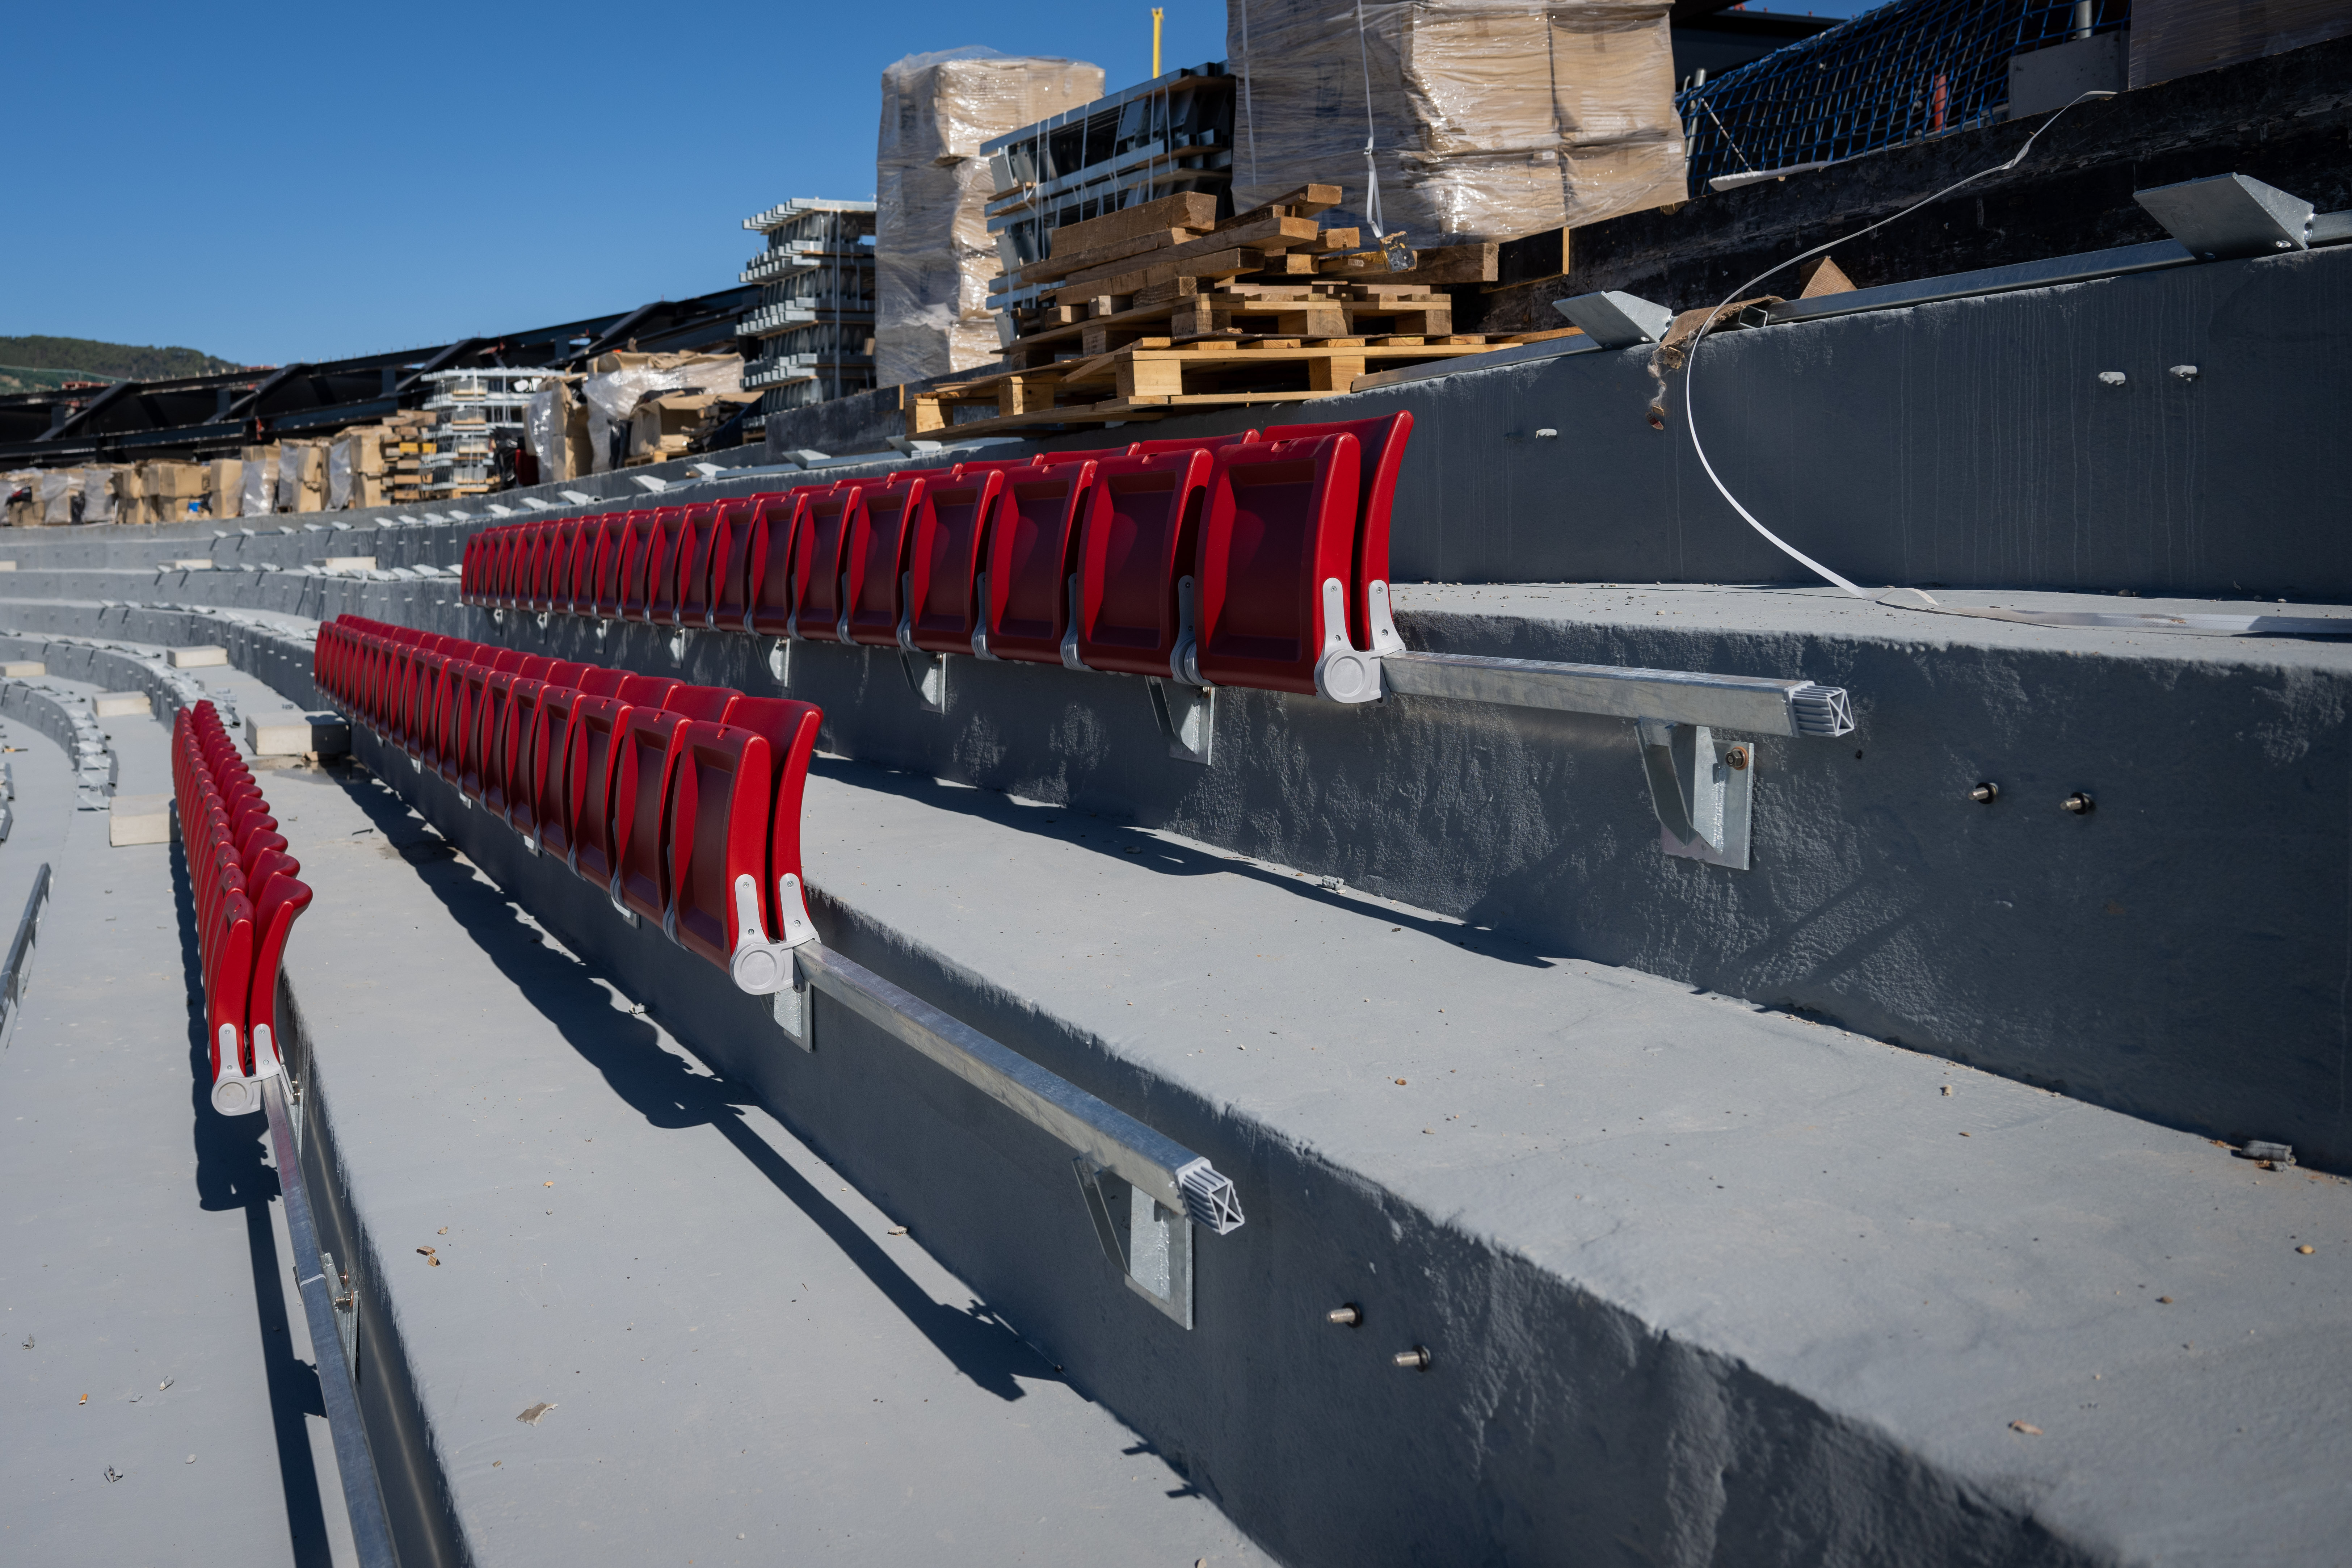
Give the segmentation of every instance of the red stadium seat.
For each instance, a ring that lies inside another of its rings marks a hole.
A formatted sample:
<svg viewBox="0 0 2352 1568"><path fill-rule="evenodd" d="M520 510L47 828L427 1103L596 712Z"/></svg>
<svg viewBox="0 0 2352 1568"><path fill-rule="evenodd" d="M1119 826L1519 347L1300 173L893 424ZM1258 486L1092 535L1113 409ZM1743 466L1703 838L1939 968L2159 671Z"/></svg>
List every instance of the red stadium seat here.
<svg viewBox="0 0 2352 1568"><path fill-rule="evenodd" d="M989 531L1005 490L1008 475L1000 468L972 471L959 468L951 477L932 482L909 552L907 622L908 638L917 648L936 652L971 653L982 626L980 585L985 563Z"/></svg>
<svg viewBox="0 0 2352 1568"><path fill-rule="evenodd" d="M1078 557L1079 606L1075 642L1076 662L1088 668L1166 677L1179 673L1171 663L1186 634L1180 581L1192 573L1201 516L1213 461L1207 450L1109 458L1098 464Z"/></svg>
<svg viewBox="0 0 2352 1568"><path fill-rule="evenodd" d="M612 812L614 774L618 754L618 738L631 707L618 698L583 694L572 704L565 763L566 861L574 873L594 885L610 890L614 876Z"/></svg>
<svg viewBox="0 0 2352 1568"><path fill-rule="evenodd" d="M1193 658L1177 656L1180 675L1209 683L1325 695L1346 700L1367 700L1380 694L1377 667L1352 648L1348 633L1348 589L1355 536L1360 453L1353 436L1342 433L1312 439L1230 447L1217 455L1199 546Z"/></svg>
<svg viewBox="0 0 2352 1568"><path fill-rule="evenodd" d="M683 727L671 794L669 837L674 884L668 933L682 945L729 969L738 986L755 994L775 992L792 984L789 948L814 938L803 892L799 831L802 795L823 715L814 706L789 700L746 698L737 704L726 726L690 722Z"/></svg>
<svg viewBox="0 0 2352 1568"><path fill-rule="evenodd" d="M847 546L856 531L864 508L867 485L857 481L843 481L813 495L795 531L792 635L810 641L845 641L845 606L842 595Z"/></svg>
<svg viewBox="0 0 2352 1568"><path fill-rule="evenodd" d="M646 588L646 620L656 625L676 625L680 588L694 544L694 514L706 509L699 507L661 508L656 513L661 530L659 553L648 557Z"/></svg>
<svg viewBox="0 0 2352 1568"><path fill-rule="evenodd" d="M1089 461L1007 472L986 554L987 587L984 621L972 650L982 657L1060 664L1070 623L1070 586L1085 510L1097 476L1097 465Z"/></svg>
<svg viewBox="0 0 2352 1568"><path fill-rule="evenodd" d="M749 573L756 521L761 507L784 498L773 495L760 495L723 502L716 509L705 624L728 630L747 630L751 598Z"/></svg>
<svg viewBox="0 0 2352 1568"><path fill-rule="evenodd" d="M869 646L894 646L899 639L908 573L908 553L930 510L929 484L948 474L922 471L894 474L887 483L866 488L844 551L844 623L849 641Z"/></svg>
<svg viewBox="0 0 2352 1568"><path fill-rule="evenodd" d="M1412 413L1403 410L1392 415L1354 421L1275 426L1265 433L1267 442L1281 442L1342 434L1352 436L1359 447L1358 514L1350 570L1349 631L1353 643L1376 656L1401 650L1404 645L1395 630L1389 603L1391 513L1397 478L1412 426Z"/></svg>
<svg viewBox="0 0 2352 1568"><path fill-rule="evenodd" d="M745 626L757 635L777 637L789 637L797 609L798 554L805 547L810 502L830 486L803 486L761 502L755 512L746 569L747 595Z"/></svg>

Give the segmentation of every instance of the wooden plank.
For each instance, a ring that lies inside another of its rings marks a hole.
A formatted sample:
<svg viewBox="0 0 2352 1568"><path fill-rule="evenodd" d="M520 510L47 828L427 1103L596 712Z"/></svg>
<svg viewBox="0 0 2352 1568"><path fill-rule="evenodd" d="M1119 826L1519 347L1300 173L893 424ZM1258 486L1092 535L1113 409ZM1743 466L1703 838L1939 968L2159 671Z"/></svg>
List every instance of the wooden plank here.
<svg viewBox="0 0 2352 1568"><path fill-rule="evenodd" d="M1188 240L1156 251L1129 253L1133 255L1150 254L1151 265L1214 255L1239 247L1252 247L1276 252L1287 246L1313 239L1320 231L1312 219L1277 217L1203 238ZM1116 278L1135 268L1116 265L1117 258L1108 264L1072 272L1067 281L1079 285L1097 278Z"/></svg>
<svg viewBox="0 0 2352 1568"><path fill-rule="evenodd" d="M1213 193L1194 192L1179 194L1050 231L1049 255L1072 258L1156 229L1179 228L1207 230L1215 226L1217 198Z"/></svg>
<svg viewBox="0 0 2352 1568"><path fill-rule="evenodd" d="M1196 237L1196 231L1186 228L1157 228L1112 245L1030 263L1020 269L1013 286L1023 287L1062 279L1117 261L1187 243Z"/></svg>
<svg viewBox="0 0 2352 1568"><path fill-rule="evenodd" d="M1414 251L1415 266L1402 272L1391 272L1381 251L1362 252L1324 258L1319 268L1325 275L1360 278L1370 281L1389 279L1433 285L1493 281L1497 267L1497 244L1490 242Z"/></svg>
<svg viewBox="0 0 2352 1568"><path fill-rule="evenodd" d="M1220 230L1244 226L1276 213L1297 217L1311 217L1339 205L1343 195L1341 187L1335 184L1309 184L1223 220L1215 226Z"/></svg>
<svg viewBox="0 0 2352 1568"><path fill-rule="evenodd" d="M1178 261L1167 262L1110 277L1075 282L1055 291L1053 298L1058 302L1072 298L1129 294L1181 277L1199 279L1228 278L1260 269L1265 260L1262 252L1247 249L1226 249Z"/></svg>

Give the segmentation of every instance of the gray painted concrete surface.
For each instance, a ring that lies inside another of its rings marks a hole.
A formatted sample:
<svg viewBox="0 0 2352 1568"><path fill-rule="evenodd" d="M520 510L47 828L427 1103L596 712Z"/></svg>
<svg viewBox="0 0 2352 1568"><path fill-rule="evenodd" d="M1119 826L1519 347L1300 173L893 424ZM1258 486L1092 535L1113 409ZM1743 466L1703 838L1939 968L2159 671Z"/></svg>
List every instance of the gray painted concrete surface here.
<svg viewBox="0 0 2352 1568"><path fill-rule="evenodd" d="M311 1103L331 1126L344 1203L364 1236L364 1270L404 1358L467 1560L479 1563L955 1560L977 1563L1259 1562L1265 1559L1129 1428L1084 1395L976 1293L814 1154L740 1086L699 1065L592 967L548 942L507 898L370 780L289 770L269 783L319 900L294 932L287 964L316 1058ZM516 1417L542 1401L555 1406L533 1425Z"/></svg>
<svg viewBox="0 0 2352 1568"><path fill-rule="evenodd" d="M56 746L10 724L18 816L0 856L0 900L11 935L37 864L51 861L55 881L23 1010L5 1051L8 1136L0 1142L0 1179L9 1194L7 1243L0 1251L7 1373L0 1406L0 1558L20 1563L124 1565L220 1561L318 1565L351 1558L333 1454L324 1426L259 1118L220 1118L196 1085L204 1047L187 1002L197 982L176 845L110 848L105 812L75 812L70 774ZM126 794L170 791L163 730L147 719L110 721Z"/></svg>

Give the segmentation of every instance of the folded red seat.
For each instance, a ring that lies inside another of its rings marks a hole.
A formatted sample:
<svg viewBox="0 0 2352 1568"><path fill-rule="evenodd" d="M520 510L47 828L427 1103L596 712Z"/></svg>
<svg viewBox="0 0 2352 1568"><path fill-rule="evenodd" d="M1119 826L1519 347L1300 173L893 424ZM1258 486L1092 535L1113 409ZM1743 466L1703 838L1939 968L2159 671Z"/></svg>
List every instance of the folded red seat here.
<svg viewBox="0 0 2352 1568"><path fill-rule="evenodd" d="M1265 434L1269 442L1301 440L1344 434L1354 437L1359 448L1358 509L1349 576L1349 635L1354 645L1376 656L1403 649L1403 643L1394 628L1389 589L1391 516L1397 478L1412 426L1412 412L1402 410L1391 415L1354 421L1275 426Z"/></svg>
<svg viewBox="0 0 2352 1568"><path fill-rule="evenodd" d="M789 635L809 641L847 641L846 607L842 596L846 549L863 513L868 484L845 479L814 495L796 531L793 567L793 604Z"/></svg>
<svg viewBox="0 0 2352 1568"><path fill-rule="evenodd" d="M972 650L980 657L1060 664L1070 625L1071 583L1085 513L1098 469L1092 460L1006 471L985 556L988 591L983 602L983 620Z"/></svg>
<svg viewBox="0 0 2352 1568"><path fill-rule="evenodd" d="M906 639L916 648L942 653L972 653L981 626L982 584L990 530L1009 477L1001 468L974 472L960 467L950 478L930 481L910 547L905 616Z"/></svg>
<svg viewBox="0 0 2352 1568"><path fill-rule="evenodd" d="M1343 432L1314 438L1231 447L1217 454L1198 552L1196 643L1177 657L1181 675L1199 681L1320 695L1345 701L1370 700L1381 693L1377 665L1349 642L1348 605L1358 510L1359 447L1352 435Z"/></svg>
<svg viewBox="0 0 2352 1568"><path fill-rule="evenodd" d="M1071 663L1088 668L1182 679L1174 660L1189 632L1187 613L1201 519L1213 460L1209 451L1192 451L1107 458L1098 464L1079 550L1076 622Z"/></svg>
<svg viewBox="0 0 2352 1568"><path fill-rule="evenodd" d="M738 987L755 994L770 994L791 984L790 948L814 938L802 884L799 824L806 774L823 718L815 706L790 700L745 697L733 704L725 725L688 721L677 732L668 812L671 889L667 931L676 942L729 970Z"/></svg>
<svg viewBox="0 0 2352 1568"><path fill-rule="evenodd" d="M908 552L930 514L929 485L950 476L949 471L904 471L866 489L844 550L844 626L847 640L869 646L891 646L899 643L905 614Z"/></svg>
<svg viewBox="0 0 2352 1568"><path fill-rule="evenodd" d="M780 637L790 636L798 604L799 554L807 547L809 510L814 499L830 489L831 486L803 486L765 500L756 509L746 567L745 627L757 635Z"/></svg>

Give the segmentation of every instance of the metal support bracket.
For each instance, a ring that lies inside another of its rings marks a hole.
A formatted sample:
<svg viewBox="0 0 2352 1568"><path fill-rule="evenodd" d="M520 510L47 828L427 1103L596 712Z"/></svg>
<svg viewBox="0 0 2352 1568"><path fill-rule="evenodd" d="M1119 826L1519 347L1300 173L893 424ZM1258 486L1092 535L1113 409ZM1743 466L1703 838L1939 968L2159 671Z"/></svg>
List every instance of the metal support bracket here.
<svg viewBox="0 0 2352 1568"><path fill-rule="evenodd" d="M1378 700L1382 689L1380 661L1375 656L1355 648L1349 638L1345 584L1335 577L1326 579L1321 586L1327 639L1312 672L1318 696L1340 703L1361 703Z"/></svg>
<svg viewBox="0 0 2352 1568"><path fill-rule="evenodd" d="M748 872L735 878L731 894L738 932L730 964L730 976L740 990L752 994L772 994L799 984L791 951L816 940L817 933L808 916L800 877L788 872L779 879L778 892L783 924L781 942L770 942L766 935L757 884Z"/></svg>
<svg viewBox="0 0 2352 1568"><path fill-rule="evenodd" d="M898 649L898 659L908 684L924 710L944 715L947 705L949 656L910 647Z"/></svg>
<svg viewBox="0 0 2352 1568"><path fill-rule="evenodd" d="M1641 719L1636 724L1664 853L1744 870L1749 868L1752 794L1757 767L1757 747L1751 742L1717 741L1707 726Z"/></svg>
<svg viewBox="0 0 2352 1568"><path fill-rule="evenodd" d="M1078 1183L1099 1242L1129 1288L1186 1330L1194 1327L1193 1227L1186 1215L1164 1207L1148 1194L1080 1155L1073 1161Z"/></svg>
<svg viewBox="0 0 2352 1568"><path fill-rule="evenodd" d="M769 651L767 662L772 676L781 687L790 688L790 679L792 639L788 637L775 638Z"/></svg>
<svg viewBox="0 0 2352 1568"><path fill-rule="evenodd" d="M1144 678L1157 723L1167 742L1170 756L1202 766L1212 765L1215 721L1216 688L1185 685L1155 677Z"/></svg>
<svg viewBox="0 0 2352 1568"><path fill-rule="evenodd" d="M1081 599L1078 575L1073 573L1066 582L1068 621L1059 655L1065 667L1075 670L1087 668L1079 654L1079 632L1081 621Z"/></svg>

